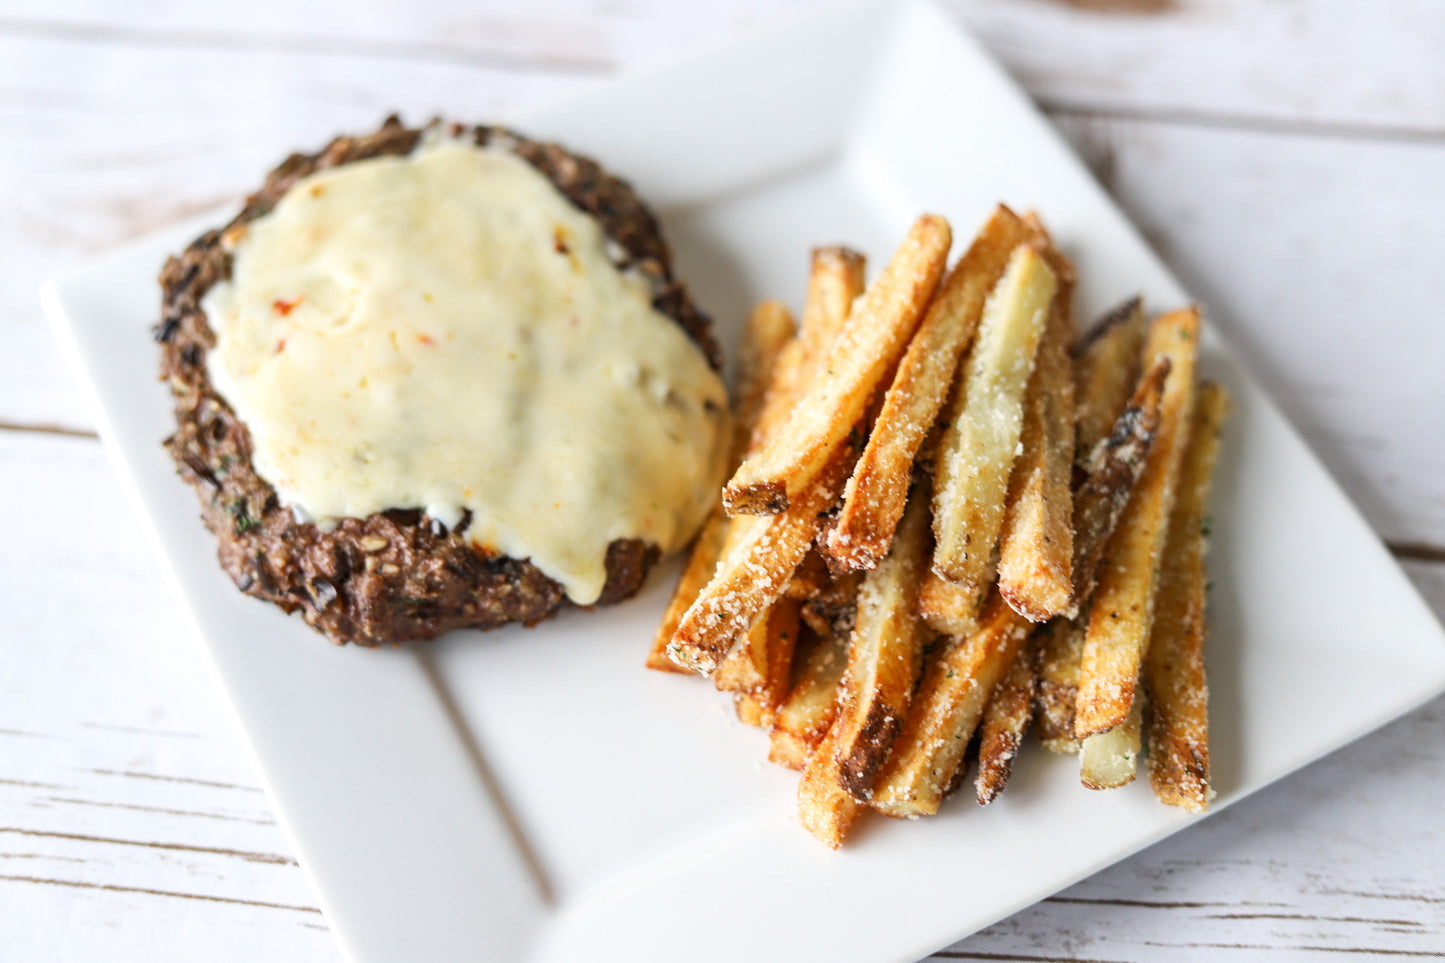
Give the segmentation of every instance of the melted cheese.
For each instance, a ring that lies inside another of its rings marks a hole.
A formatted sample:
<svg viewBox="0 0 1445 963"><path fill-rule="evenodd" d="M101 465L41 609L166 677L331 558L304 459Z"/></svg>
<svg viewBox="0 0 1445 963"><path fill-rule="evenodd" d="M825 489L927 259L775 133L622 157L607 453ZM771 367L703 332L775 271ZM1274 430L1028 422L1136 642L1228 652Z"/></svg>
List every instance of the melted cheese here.
<svg viewBox="0 0 1445 963"><path fill-rule="evenodd" d="M207 360L213 384L251 430L255 468L300 516L324 524L401 507L418 507L452 528L470 511L468 536L481 547L531 561L580 605L596 601L604 585L606 547L615 539L637 538L670 551L687 542L704 518L725 472L727 403L724 385L677 323L654 309L645 280L619 270L607 256L608 240L593 219L574 208L547 178L513 153L445 140L425 144L412 154L351 163L306 177L232 243L233 278L212 288L202 303L217 341Z"/></svg>

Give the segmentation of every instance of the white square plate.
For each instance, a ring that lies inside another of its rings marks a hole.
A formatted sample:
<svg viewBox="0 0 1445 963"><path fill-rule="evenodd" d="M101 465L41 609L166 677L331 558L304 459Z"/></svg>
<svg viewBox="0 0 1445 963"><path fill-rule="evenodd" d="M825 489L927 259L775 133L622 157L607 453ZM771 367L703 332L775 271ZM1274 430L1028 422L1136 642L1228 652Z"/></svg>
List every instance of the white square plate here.
<svg viewBox="0 0 1445 963"><path fill-rule="evenodd" d="M530 960L910 960L957 939L1193 822L1154 801L1145 781L1109 794L1081 789L1074 760L1030 750L1006 793L986 811L959 797L939 817L914 824L867 818L838 854L826 850L795 825L793 774L764 764L766 737L733 721L728 702L699 681L645 672L640 666L671 581L663 571L634 602L593 614L572 613L532 630L456 634L426 650L333 649L298 620L238 594L217 567L213 542L159 444L170 428L169 395L155 379L156 273L164 257L225 214L146 241L48 286L46 305L95 397L103 434L145 517L253 748L277 809L334 930L355 961ZM996 201L1039 210L1079 267L1082 318L1138 291L1161 309L1189 299L1022 94L949 18L918 2L849 8L677 66L603 85L578 99L511 119L522 130L592 154L636 184L659 212L686 276L730 345L746 307L766 295L800 300L810 245L845 240L882 262L918 211L944 213L964 241ZM1217 810L1426 700L1445 687L1445 642L1438 624L1333 481L1215 338L1204 343L1203 372L1227 385L1237 399L1216 486L1210 650Z"/></svg>

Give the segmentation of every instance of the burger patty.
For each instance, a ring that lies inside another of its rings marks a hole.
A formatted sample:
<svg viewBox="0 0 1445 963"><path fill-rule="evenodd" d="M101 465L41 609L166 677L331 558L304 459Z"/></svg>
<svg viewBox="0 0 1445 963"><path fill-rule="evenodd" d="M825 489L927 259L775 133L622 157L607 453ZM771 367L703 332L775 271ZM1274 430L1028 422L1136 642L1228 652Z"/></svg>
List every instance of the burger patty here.
<svg viewBox="0 0 1445 963"><path fill-rule="evenodd" d="M316 155L294 154L276 168L226 228L207 232L166 263L161 274L163 316L153 332L161 347L161 375L174 392L177 431L165 442L183 479L199 494L203 521L218 539L220 564L242 591L295 612L337 644L375 645L433 638L456 627L492 628L511 622L533 624L556 613L567 602L562 587L529 562L487 551L466 538L469 512L452 531L417 508L400 507L363 518L346 518L329 530L298 520L253 466L251 433L211 384L206 359L216 340L200 304L208 289L231 275L232 258L221 242L227 231L266 215L293 184L314 172L367 158L411 153L423 134L392 117L370 136L337 138ZM474 136L477 145L502 144L543 173L572 204L595 219L614 245L608 252L618 268L639 273L650 283L655 309L677 321L717 370L720 360L707 317L695 307L684 287L673 278L668 252L656 222L628 184L608 174L596 163L553 144L534 142L501 127L452 128L456 136ZM611 542L606 557L607 581L597 604L611 604L636 594L658 554L656 546L632 539Z"/></svg>

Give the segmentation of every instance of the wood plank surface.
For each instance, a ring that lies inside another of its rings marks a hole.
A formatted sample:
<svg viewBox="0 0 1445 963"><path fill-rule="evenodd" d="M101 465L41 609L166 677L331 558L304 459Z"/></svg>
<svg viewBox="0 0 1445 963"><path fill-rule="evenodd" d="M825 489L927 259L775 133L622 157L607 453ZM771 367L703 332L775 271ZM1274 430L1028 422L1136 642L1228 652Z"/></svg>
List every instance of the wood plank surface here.
<svg viewBox="0 0 1445 963"><path fill-rule="evenodd" d="M0 557L0 736L0 960L340 960L340 956L128 507L43 323L33 289L39 280L88 256L243 194L285 151L374 125L385 112L490 119L531 101L564 95L617 71L745 34L818 5L735 0L706 5L558 0L542 8L437 0L395 8L265 0L241 6L54 0L0 5L0 183L0 478L5 479ZM1399 547L1407 570L1440 616L1445 612L1445 413L1439 250L1444 250L1445 6L1425 0L1248 3L1244 0L953 0L949 5L1030 89L1289 414L1382 536ZM1439 700L1204 823L938 954L940 960L1358 959L1438 956L1445 942L1445 837L1436 802L1445 783L1445 700Z"/></svg>
<svg viewBox="0 0 1445 963"><path fill-rule="evenodd" d="M1180 116L1213 122L1299 126L1396 135L1445 134L1445 59L1438 54L1445 37L1445 8L1428 0L1272 0L944 0L949 7L1046 106L1102 112ZM34 36L74 35L100 43L327 54L367 49L377 56L441 60L551 72L608 70L759 30L772 23L824 7L826 0L728 0L724 3L680 4L657 0L605 3L594 0L552 0L545 8L439 0L408 6L405 17L384 6L346 7L267 0L241 5L181 5L153 0L109 6L90 0L46 0L7 16L0 27Z"/></svg>

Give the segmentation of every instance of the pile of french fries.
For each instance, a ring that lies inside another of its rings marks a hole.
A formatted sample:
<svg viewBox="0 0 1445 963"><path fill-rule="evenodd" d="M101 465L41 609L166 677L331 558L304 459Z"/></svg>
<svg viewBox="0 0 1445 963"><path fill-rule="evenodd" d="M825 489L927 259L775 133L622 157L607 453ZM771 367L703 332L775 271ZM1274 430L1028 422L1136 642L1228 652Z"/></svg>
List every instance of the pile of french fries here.
<svg viewBox="0 0 1445 963"><path fill-rule="evenodd" d="M798 815L809 832L836 848L863 809L909 818L932 813L964 781L970 745L977 745L977 799L987 805L1004 787L1031 722L1046 749L1080 754L1082 784L1099 790L1132 782L1146 728L1151 783L1161 801L1199 812L1210 797L1203 643L1205 503L1228 399L1221 388L1196 381L1199 311L1188 307L1147 320L1136 298L1076 340L1071 309L1074 270L1037 219L999 206L961 257L947 267L952 232L944 218L922 215L882 272L866 287L864 257L841 247L814 250L801 327L778 301L759 304L748 321L741 355L734 474L694 548L646 662L654 670L701 673L733 696L742 721L771 730L770 760L802 771Z"/></svg>

